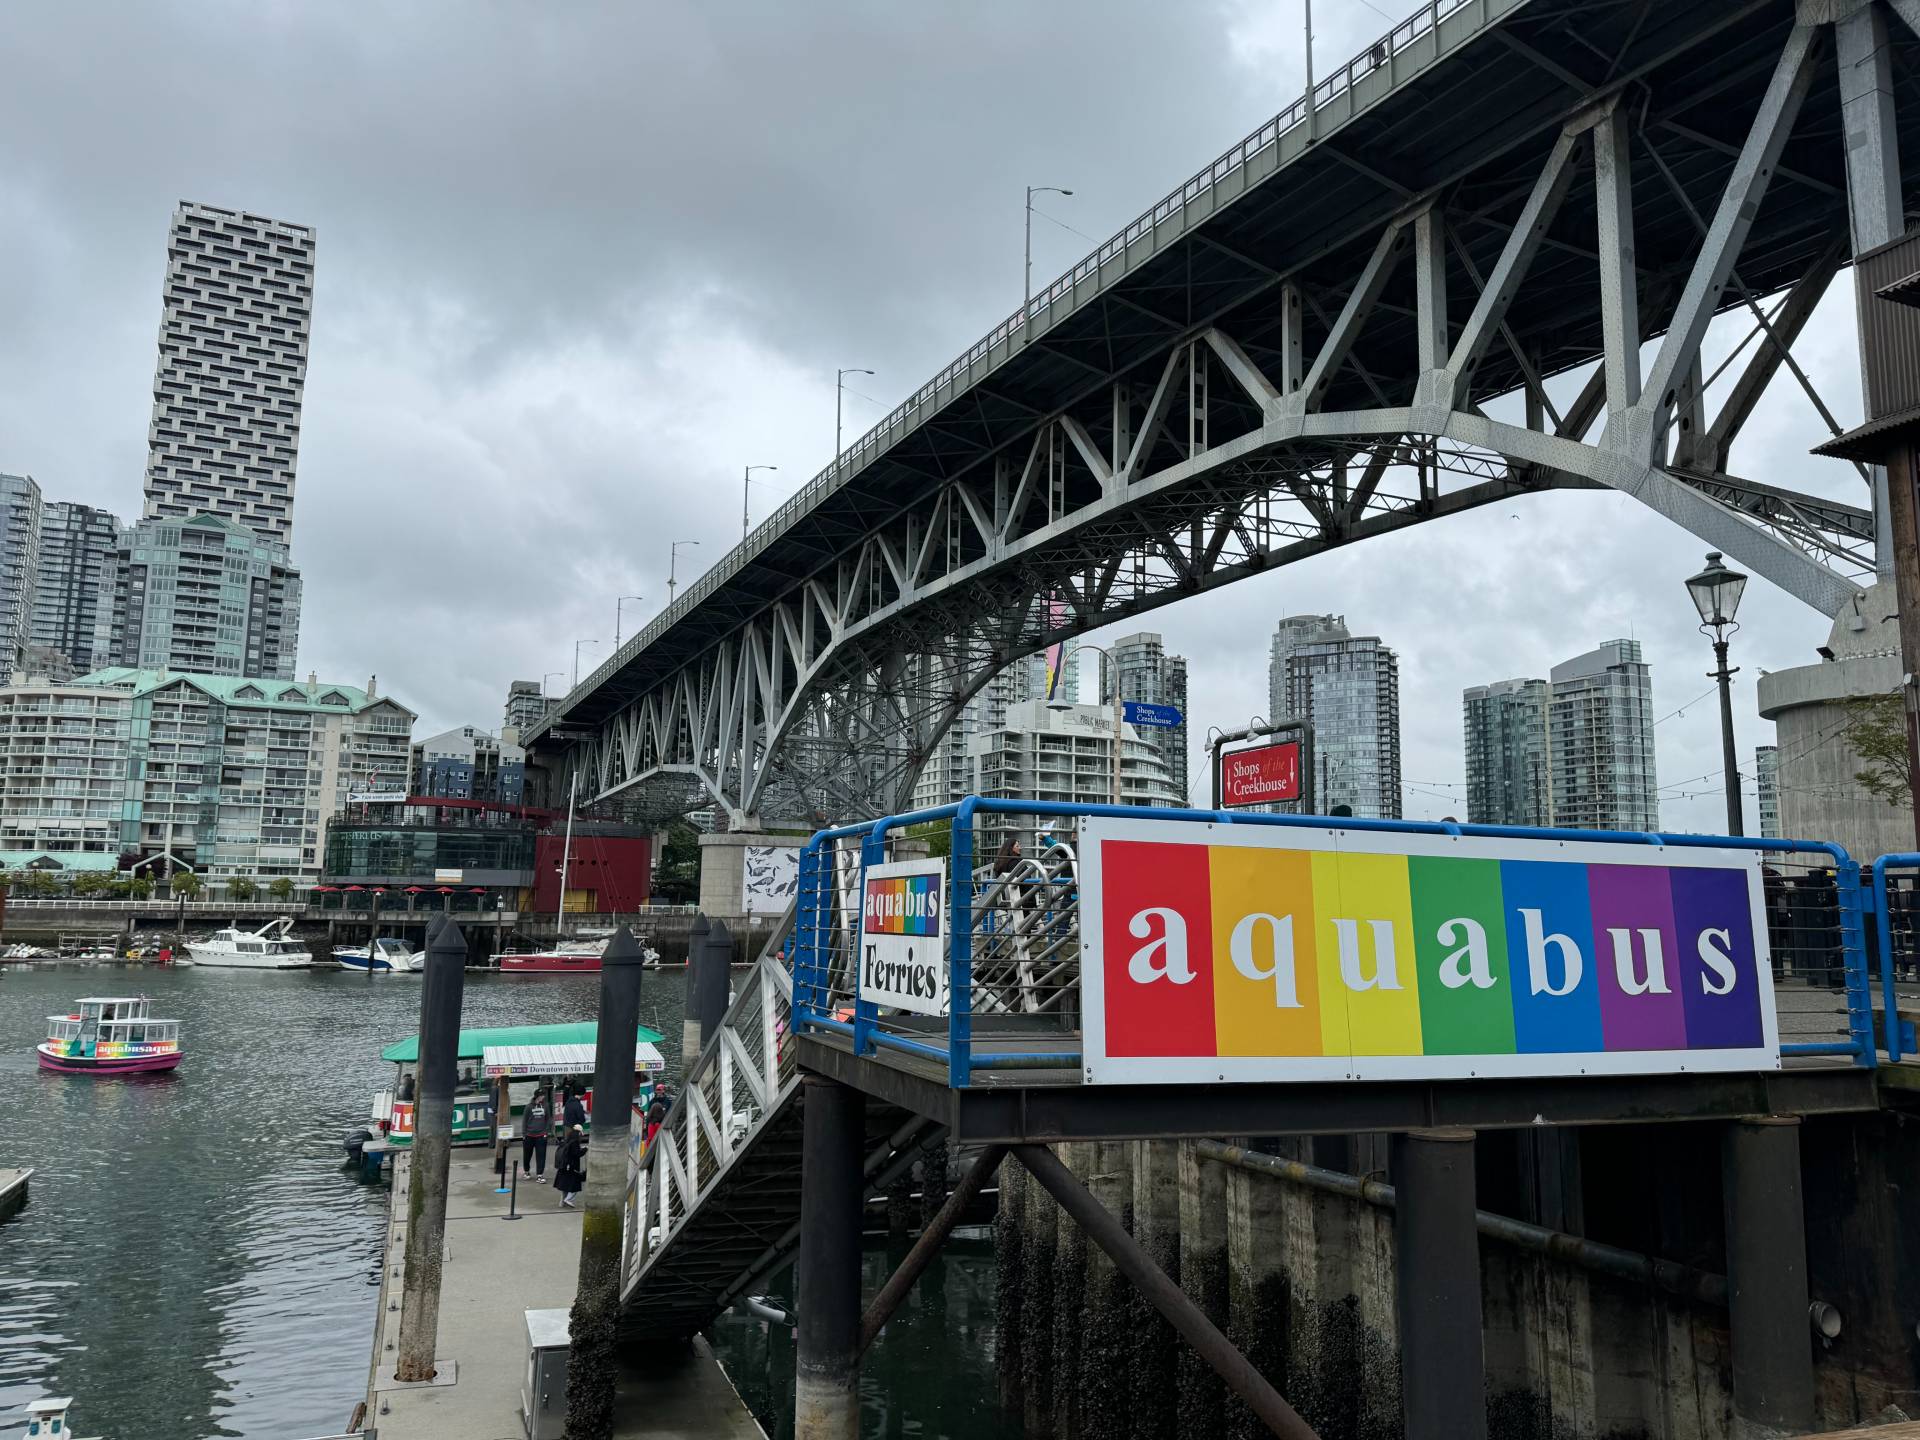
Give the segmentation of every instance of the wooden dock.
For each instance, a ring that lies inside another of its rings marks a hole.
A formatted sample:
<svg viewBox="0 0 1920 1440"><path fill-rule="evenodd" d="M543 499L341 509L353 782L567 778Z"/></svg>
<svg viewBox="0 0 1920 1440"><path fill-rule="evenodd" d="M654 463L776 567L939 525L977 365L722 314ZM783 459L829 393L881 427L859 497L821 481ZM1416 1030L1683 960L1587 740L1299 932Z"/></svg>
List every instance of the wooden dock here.
<svg viewBox="0 0 1920 1440"><path fill-rule="evenodd" d="M439 1327L440 1376L425 1385L394 1382L410 1153L396 1154L364 1424L386 1440L525 1440L520 1391L527 1362L525 1310L570 1307L577 1283L580 1212L562 1209L550 1185L521 1184L517 1195L520 1220L507 1221L509 1196L496 1195L491 1150L461 1148L452 1152ZM637 1353L619 1383L615 1440L766 1440L702 1338L688 1346Z"/></svg>
<svg viewBox="0 0 1920 1440"><path fill-rule="evenodd" d="M0 1220L4 1220L24 1206L28 1197L28 1186L30 1178L34 1172L32 1168L14 1168L0 1167Z"/></svg>

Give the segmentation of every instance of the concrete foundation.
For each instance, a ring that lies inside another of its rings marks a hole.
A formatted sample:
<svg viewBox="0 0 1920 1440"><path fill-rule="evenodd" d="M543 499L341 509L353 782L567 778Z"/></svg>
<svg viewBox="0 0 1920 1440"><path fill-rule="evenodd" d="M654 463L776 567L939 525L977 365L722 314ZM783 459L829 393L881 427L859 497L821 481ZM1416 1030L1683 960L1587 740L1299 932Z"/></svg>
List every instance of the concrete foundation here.
<svg viewBox="0 0 1920 1440"><path fill-rule="evenodd" d="M1202 1158L1191 1143L1137 1142L1126 1166L1134 1235L1326 1440L1403 1440L1395 1209ZM1494 1440L1738 1440L1731 1324L1726 1305L1671 1293L1582 1263L1570 1250L1549 1253L1485 1234L1478 1238L1487 1428ZM1038 1185L1012 1165L1004 1169L998 1234L1005 1394L1024 1412L1028 1437L1261 1435L1189 1346L1154 1330L1137 1297L1114 1297L1105 1264ZM1920 1228L1913 1224L1902 1178L1920 1168L1920 1122L1894 1110L1872 1115L1809 1117L1800 1125L1808 1290L1845 1317L1837 1338L1813 1339L1815 1428L1840 1429L1878 1417L1890 1406L1920 1416L1920 1341L1911 1307L1920 1286ZM1476 1207L1717 1276L1729 1273L1718 1128L1705 1123L1674 1123L1482 1134L1477 1145ZM1109 1208L1126 1214L1109 1146L1089 1142L1057 1147ZM1115 1420L1100 1375L1117 1362L1131 1377L1129 1415ZM1108 1320L1124 1312L1133 1318L1127 1359L1109 1360ZM1322 1142L1268 1142L1258 1148L1324 1165ZM1375 1157L1375 1137L1346 1137L1346 1156Z"/></svg>
<svg viewBox="0 0 1920 1440"><path fill-rule="evenodd" d="M700 834L700 884L698 908L709 916L744 917L749 913L746 901L746 853L749 848L800 848L806 837L743 830ZM777 915L767 915L768 920L777 919Z"/></svg>

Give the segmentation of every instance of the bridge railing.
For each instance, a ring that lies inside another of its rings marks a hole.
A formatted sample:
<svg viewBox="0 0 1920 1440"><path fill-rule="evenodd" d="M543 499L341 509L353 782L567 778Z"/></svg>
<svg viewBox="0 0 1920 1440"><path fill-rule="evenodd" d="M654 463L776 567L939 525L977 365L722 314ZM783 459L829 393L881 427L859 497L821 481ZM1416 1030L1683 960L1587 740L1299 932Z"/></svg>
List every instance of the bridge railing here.
<svg viewBox="0 0 1920 1440"><path fill-rule="evenodd" d="M847 1036L862 1056L887 1051L936 1068L950 1085L965 1087L992 1070L1078 1070L1081 1062L1079 859L1074 849L1074 820L1101 817L1183 823L1358 830L1633 846L1747 849L1762 854L1762 883L1782 1055L1793 1058L1832 1057L1872 1066L1881 1047L1900 1058L1900 1039L1876 1036L1874 975L1885 969L1883 1005L1893 1015L1891 965L1920 976L1920 856L1892 857L1912 866L1889 879L1881 866L1871 880L1842 848L1824 842L1510 827L976 799L816 834L802 850L794 963L794 1022L797 1028ZM859 999L857 953L864 868L920 855L944 841L949 852L945 931L949 1008L941 1017L906 1013ZM1889 884L1909 918L1896 927L1897 956L1875 937L1876 889ZM991 1047L976 1046L976 1030L993 1036Z"/></svg>
<svg viewBox="0 0 1920 1440"><path fill-rule="evenodd" d="M686 1056L679 1091L661 1127L650 1139L642 1129L632 1136L623 1243L622 1292L631 1291L651 1256L666 1245L799 1082L792 1042L791 929L783 927L735 990L717 1037L705 1037L699 1057Z"/></svg>
<svg viewBox="0 0 1920 1440"><path fill-rule="evenodd" d="M796 491L737 546L682 592L681 597L604 660L535 731L542 730L565 710L576 694L593 692L705 600L771 542L950 398L952 389L971 385L975 371L1012 340L1052 324L1057 306L1071 311L1114 262L1147 257L1216 209L1224 196L1243 194L1250 167L1279 148L1282 139L1323 110L1336 109L1333 120L1343 120L1372 97L1366 88L1377 85L1379 95L1439 60L1513 8L1521 0L1431 0L1314 85L1311 110L1304 94L1144 211L981 337ZM1337 107L1343 99L1354 100L1342 113Z"/></svg>
<svg viewBox="0 0 1920 1440"><path fill-rule="evenodd" d="M1920 1059L1920 1045L1916 1043L1914 1013L1920 1009L1920 853L1882 855L1873 863L1871 875L1881 1023L1879 1029L1882 1048L1890 1061Z"/></svg>

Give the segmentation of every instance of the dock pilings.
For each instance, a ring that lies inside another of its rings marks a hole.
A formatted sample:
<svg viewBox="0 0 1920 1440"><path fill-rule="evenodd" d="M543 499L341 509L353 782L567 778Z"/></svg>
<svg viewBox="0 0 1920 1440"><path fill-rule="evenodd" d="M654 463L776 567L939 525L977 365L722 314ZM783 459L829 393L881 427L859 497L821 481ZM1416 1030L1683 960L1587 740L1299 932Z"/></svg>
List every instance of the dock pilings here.
<svg viewBox="0 0 1920 1440"><path fill-rule="evenodd" d="M458 926L449 922L436 929L428 945L422 984L415 1135L411 1150L411 1171L396 1378L409 1383L435 1379L442 1263L466 945Z"/></svg>
<svg viewBox="0 0 1920 1440"><path fill-rule="evenodd" d="M570 1319L566 1429L567 1440L606 1440L613 1434L624 1205L628 1174L635 1053L644 952L628 927L618 927L602 954L593 1090L594 1132L587 1156L578 1285Z"/></svg>

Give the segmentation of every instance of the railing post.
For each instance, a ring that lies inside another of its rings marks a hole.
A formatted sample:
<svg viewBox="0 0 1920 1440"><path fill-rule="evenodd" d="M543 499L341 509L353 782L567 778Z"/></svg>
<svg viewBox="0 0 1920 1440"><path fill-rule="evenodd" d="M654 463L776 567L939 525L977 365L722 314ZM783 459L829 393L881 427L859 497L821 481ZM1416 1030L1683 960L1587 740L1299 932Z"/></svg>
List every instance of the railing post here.
<svg viewBox="0 0 1920 1440"><path fill-rule="evenodd" d="M1839 893L1843 960L1849 1035L1855 1047L1855 1064L1864 1067L1876 1067L1878 1059L1872 1020L1872 1004L1861 868L1855 860L1847 858L1836 865L1836 881Z"/></svg>
<svg viewBox="0 0 1920 1440"><path fill-rule="evenodd" d="M860 997L859 975L862 957L856 950L852 958L854 986L853 1052L855 1056L862 1056L873 1052L872 1034L878 1007ZM867 871L870 866L886 863L886 836L882 820L862 836L860 881L857 892L860 904L864 909L867 883ZM864 921L863 915L853 933L857 936Z"/></svg>
<svg viewBox="0 0 1920 1440"><path fill-rule="evenodd" d="M972 873L974 866L973 803L963 802L951 825L950 859L949 1044L949 1085L963 1089L971 1084L971 1004L973 924Z"/></svg>

